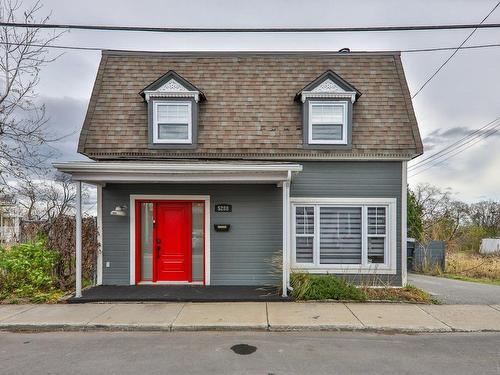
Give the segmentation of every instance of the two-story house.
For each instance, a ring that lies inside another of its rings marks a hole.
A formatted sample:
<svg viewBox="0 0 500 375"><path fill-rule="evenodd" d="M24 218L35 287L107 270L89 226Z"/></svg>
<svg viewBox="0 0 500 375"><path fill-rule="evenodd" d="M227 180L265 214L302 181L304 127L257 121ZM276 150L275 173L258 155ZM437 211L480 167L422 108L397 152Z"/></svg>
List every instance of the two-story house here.
<svg viewBox="0 0 500 375"><path fill-rule="evenodd" d="M98 263L99 283L106 285L164 284L172 283L212 285L263 285L281 283L286 296L291 271L348 275L351 281L403 285L406 281L406 162L422 153L422 144L399 54L366 52L214 52L170 53L103 51L86 118L81 132L78 151L94 161L59 163L57 169L71 174L75 181L98 185L98 220L101 231L102 250ZM281 277L276 277L275 257L282 259Z"/></svg>

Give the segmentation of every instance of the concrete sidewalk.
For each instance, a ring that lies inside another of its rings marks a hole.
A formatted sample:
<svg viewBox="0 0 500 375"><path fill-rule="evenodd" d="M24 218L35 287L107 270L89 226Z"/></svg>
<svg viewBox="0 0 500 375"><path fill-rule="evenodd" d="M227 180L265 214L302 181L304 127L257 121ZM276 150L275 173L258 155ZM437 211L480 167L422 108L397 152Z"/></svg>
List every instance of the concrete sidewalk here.
<svg viewBox="0 0 500 375"><path fill-rule="evenodd" d="M500 305L426 305L367 303L318 303L243 302L239 303L158 303L140 304L136 303L98 304L22 305L0 305L0 329L7 330L139 330L143 331L252 330L286 331L295 330L359 330L413 332L447 332L500 331Z"/></svg>

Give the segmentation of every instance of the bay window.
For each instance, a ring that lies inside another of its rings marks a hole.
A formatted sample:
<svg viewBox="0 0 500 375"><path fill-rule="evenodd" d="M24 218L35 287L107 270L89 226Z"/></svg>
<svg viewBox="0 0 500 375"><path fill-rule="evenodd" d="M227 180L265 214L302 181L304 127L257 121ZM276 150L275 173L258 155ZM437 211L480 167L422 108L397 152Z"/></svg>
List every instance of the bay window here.
<svg viewBox="0 0 500 375"><path fill-rule="evenodd" d="M347 269L355 269L359 271L364 268L368 270L393 270L395 266L395 249L396 224L395 199L388 199L378 198L358 200L340 199L305 199L295 198L293 202L292 216L293 230L293 250L292 262L295 269L312 269L331 270L335 272Z"/></svg>

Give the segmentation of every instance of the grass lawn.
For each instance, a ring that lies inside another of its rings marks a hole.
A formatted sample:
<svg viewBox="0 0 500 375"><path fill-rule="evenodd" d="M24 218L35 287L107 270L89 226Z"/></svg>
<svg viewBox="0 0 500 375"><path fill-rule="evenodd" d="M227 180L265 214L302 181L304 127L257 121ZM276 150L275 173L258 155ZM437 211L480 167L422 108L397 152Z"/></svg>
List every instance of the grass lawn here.
<svg viewBox="0 0 500 375"><path fill-rule="evenodd" d="M500 279L478 278L469 277L461 275L455 274L450 274L444 273L446 274L438 275L446 278L464 281L474 282L487 284L496 285L500 286Z"/></svg>

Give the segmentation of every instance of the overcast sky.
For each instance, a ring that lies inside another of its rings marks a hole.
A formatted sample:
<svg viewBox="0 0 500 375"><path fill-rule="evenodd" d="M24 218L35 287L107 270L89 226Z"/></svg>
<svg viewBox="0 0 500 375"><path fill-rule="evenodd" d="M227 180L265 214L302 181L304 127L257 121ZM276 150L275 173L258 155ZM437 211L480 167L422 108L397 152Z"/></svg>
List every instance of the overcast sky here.
<svg viewBox="0 0 500 375"><path fill-rule="evenodd" d="M432 0L298 1L286 0L278 1L262 0L242 1L230 0L192 1L148 1L147 7L144 1L108 0L71 2L59 0L44 0L45 12L53 11L50 22L57 23L190 27L288 27L353 26L466 23L480 22L494 6L498 0ZM67 32L56 44L98 47L108 49L156 50L166 51L189 50L336 50L345 47L355 50L400 50L415 48L458 46L471 30L378 33L300 34L176 34L76 31ZM451 61L413 101L427 155L437 151L500 116L500 48L461 50ZM76 160L84 158L76 153L77 139L83 120L100 58L100 52L66 51L57 61L44 68L39 88L40 98L47 105L51 130L58 134L73 133L54 147L59 150L58 160ZM410 179L410 185L425 181L443 188L450 188L460 199L471 201L489 198L500 200L500 132L455 157ZM452 52L406 53L401 56L411 93L416 91L421 85L451 53ZM499 43L500 30L478 30L468 44ZM500 8L488 18L487 22L500 23Z"/></svg>

